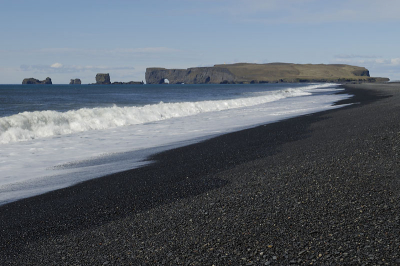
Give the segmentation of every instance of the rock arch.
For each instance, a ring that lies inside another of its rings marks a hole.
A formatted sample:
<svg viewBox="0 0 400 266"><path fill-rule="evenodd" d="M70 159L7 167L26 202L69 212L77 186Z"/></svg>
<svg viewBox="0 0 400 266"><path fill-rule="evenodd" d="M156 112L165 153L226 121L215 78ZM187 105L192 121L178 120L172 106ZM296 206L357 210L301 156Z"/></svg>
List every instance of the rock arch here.
<svg viewBox="0 0 400 266"><path fill-rule="evenodd" d="M167 84L166 79L169 81L169 84L203 84L207 83L214 84L218 84L226 80L231 83L233 83L235 78L233 74L228 70L223 68L203 67L198 68L180 69L151 68L147 68L145 76L146 76L146 84Z"/></svg>

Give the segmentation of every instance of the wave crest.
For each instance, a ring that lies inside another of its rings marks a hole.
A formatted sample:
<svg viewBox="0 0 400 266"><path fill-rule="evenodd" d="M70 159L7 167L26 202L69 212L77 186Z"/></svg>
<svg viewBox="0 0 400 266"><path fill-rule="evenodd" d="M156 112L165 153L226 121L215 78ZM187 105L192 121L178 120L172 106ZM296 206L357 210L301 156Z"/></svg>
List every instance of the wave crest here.
<svg viewBox="0 0 400 266"><path fill-rule="evenodd" d="M7 117L0 118L0 143L4 144L12 142L29 140L39 138L76 133L85 131L106 129L110 128L158 121L178 117L188 116L206 112L220 111L225 110L256 105L279 100L284 98L310 95L309 90L328 86L328 84L323 85L314 85L298 88L292 88L281 91L270 92L270 94L256 97L225 100L193 102L169 103L160 102L159 104L147 105L140 107L120 107L116 106L105 108L85 108L65 112L49 111L45 111L25 112Z"/></svg>

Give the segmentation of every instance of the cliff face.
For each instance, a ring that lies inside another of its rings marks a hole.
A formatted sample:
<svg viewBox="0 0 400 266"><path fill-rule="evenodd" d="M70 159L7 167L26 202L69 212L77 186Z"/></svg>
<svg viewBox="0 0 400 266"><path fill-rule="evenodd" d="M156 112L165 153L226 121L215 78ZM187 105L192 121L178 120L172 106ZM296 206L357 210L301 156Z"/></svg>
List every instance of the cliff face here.
<svg viewBox="0 0 400 266"><path fill-rule="evenodd" d="M97 74L96 75L96 84L111 84L110 80L110 76L109 73L99 73Z"/></svg>
<svg viewBox="0 0 400 266"><path fill-rule="evenodd" d="M354 70L352 73L356 76L365 76L370 77L370 74L368 70L366 69L356 69L358 70Z"/></svg>
<svg viewBox="0 0 400 266"><path fill-rule="evenodd" d="M213 84L226 83L233 83L235 78L233 74L227 69L222 68L206 67L202 67L198 68L178 69L151 68L147 68L145 76L147 84L161 84L165 83L166 78L170 84L179 84L183 83L188 84L205 84L209 83Z"/></svg>
<svg viewBox="0 0 400 266"><path fill-rule="evenodd" d="M164 84L166 79L172 84L178 84L182 83L189 84L205 84L210 83L214 84L229 83L237 83L241 84L252 83L266 83L289 82L365 82L388 81L388 78L374 78L369 76L369 72L367 68L347 65L323 65L278 63L262 64L258 64L238 63L240 64L216 65L213 67L205 67L182 69L146 68L146 84Z"/></svg>
<svg viewBox="0 0 400 266"><path fill-rule="evenodd" d="M41 81L37 79L33 78L25 78L22 82L22 84L52 84L51 78L47 77L45 80Z"/></svg>

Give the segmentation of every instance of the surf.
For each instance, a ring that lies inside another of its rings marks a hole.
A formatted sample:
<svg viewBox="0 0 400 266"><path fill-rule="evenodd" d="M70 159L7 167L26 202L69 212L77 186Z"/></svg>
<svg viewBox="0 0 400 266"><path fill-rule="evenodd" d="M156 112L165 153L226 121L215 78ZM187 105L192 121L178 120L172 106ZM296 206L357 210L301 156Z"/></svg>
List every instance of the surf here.
<svg viewBox="0 0 400 266"><path fill-rule="evenodd" d="M311 91L320 88L335 86L331 84L324 84L322 85L311 85L303 87L293 88L288 88L283 90L264 92L259 96L234 99L191 102L166 103L150 104L142 106L120 107L116 105L111 107L95 108L84 108L62 112L48 110L44 111L24 112L10 116L0 118L0 144L8 143L76 133L94 130L100 130L124 126L154 122L173 118L191 116L203 113L227 110L237 108L248 107L280 100L285 98L311 95Z"/></svg>

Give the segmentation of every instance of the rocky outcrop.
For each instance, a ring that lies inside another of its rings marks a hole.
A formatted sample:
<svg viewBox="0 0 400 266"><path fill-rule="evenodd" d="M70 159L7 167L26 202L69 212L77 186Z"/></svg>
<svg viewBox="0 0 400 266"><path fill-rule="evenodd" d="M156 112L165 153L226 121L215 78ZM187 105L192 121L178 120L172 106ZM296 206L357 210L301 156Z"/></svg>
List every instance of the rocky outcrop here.
<svg viewBox="0 0 400 266"><path fill-rule="evenodd" d="M96 76L96 84L100 84L103 85L107 84L111 84L110 80L110 76L109 73L98 73Z"/></svg>
<svg viewBox="0 0 400 266"><path fill-rule="evenodd" d="M283 82L293 83L302 82L381 82L390 80L386 78L378 78L370 77L368 69L362 67L340 64L325 65L279 63L259 64L237 63L239 64L217 65L213 67L203 67L183 69L146 68L146 84L162 84L166 83L175 84L205 84L209 83L214 84L232 84L234 83L241 84L276 83Z"/></svg>
<svg viewBox="0 0 400 266"><path fill-rule="evenodd" d="M211 67L198 67L200 68L177 69L151 68L147 68L145 76L147 84L162 84L166 83L175 84L208 84L233 83L235 77L228 69Z"/></svg>
<svg viewBox="0 0 400 266"><path fill-rule="evenodd" d="M71 79L69 84L72 85L72 84L77 85L81 85L81 80L79 79Z"/></svg>
<svg viewBox="0 0 400 266"><path fill-rule="evenodd" d="M109 73L98 73L96 76L96 83L93 84L108 85L112 84L115 85L122 85L126 84L135 85L142 85L145 83L142 81L138 81L120 82L117 81L112 83L111 84L110 77Z"/></svg>
<svg viewBox="0 0 400 266"><path fill-rule="evenodd" d="M22 82L22 84L52 84L51 78L47 77L45 80L41 81L37 79L33 78L25 78Z"/></svg>

